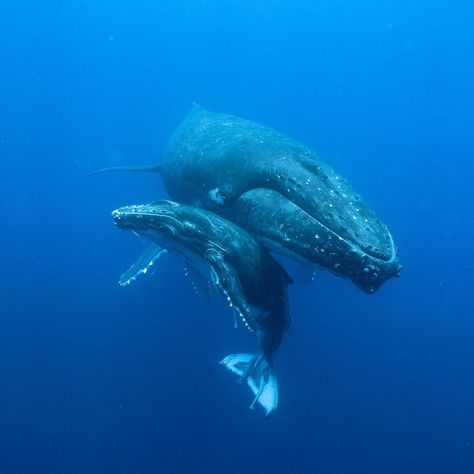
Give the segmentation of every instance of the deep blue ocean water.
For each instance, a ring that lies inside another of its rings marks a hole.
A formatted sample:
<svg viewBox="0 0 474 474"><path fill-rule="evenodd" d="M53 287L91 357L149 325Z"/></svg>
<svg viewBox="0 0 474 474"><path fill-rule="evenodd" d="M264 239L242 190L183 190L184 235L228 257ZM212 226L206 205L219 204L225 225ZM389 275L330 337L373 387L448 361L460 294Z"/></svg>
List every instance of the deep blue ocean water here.
<svg viewBox="0 0 474 474"><path fill-rule="evenodd" d="M240 473L351 474L474 473L473 163L474 65L473 7L470 2L406 1L163 0L29 1L0 4L0 265L0 474L153 473ZM136 238L115 229L109 213L120 205L147 202L166 196L159 175L120 174L86 178L87 172L104 166L159 163L168 138L194 102L216 112L231 113L274 127L308 144L337 169L371 205L393 232L405 268L400 279L391 280L372 297L361 293L352 283L320 271L313 285L296 284L290 289L293 323L276 358L281 404L269 420L248 409L251 394L217 363L226 354L255 348L254 338L241 326L235 331L231 314L221 298L209 303L196 297L179 261L163 261L154 275L128 288L118 287L117 279L143 248Z"/></svg>

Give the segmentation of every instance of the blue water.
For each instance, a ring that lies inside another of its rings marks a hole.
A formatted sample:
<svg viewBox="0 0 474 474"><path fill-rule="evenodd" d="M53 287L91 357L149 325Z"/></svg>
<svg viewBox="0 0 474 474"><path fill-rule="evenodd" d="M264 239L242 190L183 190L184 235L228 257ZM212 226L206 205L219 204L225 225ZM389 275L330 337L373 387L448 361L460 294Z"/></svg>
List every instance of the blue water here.
<svg viewBox="0 0 474 474"><path fill-rule="evenodd" d="M0 267L0 474L191 473L401 474L474 473L473 179L474 175L472 132L474 107L473 8L470 2L400 1L166 0L29 1L0 4ZM238 115L281 130L311 146L349 180L389 226L395 238L405 270L373 296L365 295L349 282L320 271L314 284L291 287L293 323L275 360L281 392L278 410L269 420L248 409L251 393L216 363L228 353L254 349L255 342L242 326L235 331L231 314L220 298L208 303L196 296L178 261L164 262L153 276L124 289L116 285L120 275L143 248L137 238L115 229L109 213L120 205L147 202L166 195L158 175L114 175L86 178L86 173L101 166L158 163L168 138L194 101L211 110Z"/></svg>

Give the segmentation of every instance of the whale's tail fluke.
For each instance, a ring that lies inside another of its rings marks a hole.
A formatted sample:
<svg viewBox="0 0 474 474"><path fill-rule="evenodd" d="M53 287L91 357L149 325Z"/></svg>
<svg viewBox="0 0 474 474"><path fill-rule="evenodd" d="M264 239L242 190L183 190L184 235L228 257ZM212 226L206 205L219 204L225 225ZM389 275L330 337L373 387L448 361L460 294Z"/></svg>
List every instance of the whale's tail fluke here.
<svg viewBox="0 0 474 474"><path fill-rule="evenodd" d="M228 369L239 376L242 380L246 380L248 385L255 397L250 407L252 410L257 402L265 409L265 415L268 416L277 408L278 400L278 386L276 377L272 366L262 355L241 353L242 354L230 354L220 362Z"/></svg>
<svg viewBox="0 0 474 474"><path fill-rule="evenodd" d="M161 173L161 165L154 165L156 166L142 167L135 167L121 166L109 167L96 170L91 172L87 174L88 177L103 173L110 172L150 172Z"/></svg>

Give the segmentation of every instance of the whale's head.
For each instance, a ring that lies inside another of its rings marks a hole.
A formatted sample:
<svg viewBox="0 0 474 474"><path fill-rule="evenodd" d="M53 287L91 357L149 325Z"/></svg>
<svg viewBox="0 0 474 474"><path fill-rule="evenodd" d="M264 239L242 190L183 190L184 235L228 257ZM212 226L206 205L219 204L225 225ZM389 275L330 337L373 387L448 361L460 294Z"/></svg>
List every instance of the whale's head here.
<svg viewBox="0 0 474 474"><path fill-rule="evenodd" d="M175 246L181 246L192 249L203 245L206 239L201 225L196 225L195 220L197 216L190 213L188 207L166 200L161 200L149 204L124 206L113 211L112 216L117 227L127 230L131 230L148 237L159 245L167 248Z"/></svg>

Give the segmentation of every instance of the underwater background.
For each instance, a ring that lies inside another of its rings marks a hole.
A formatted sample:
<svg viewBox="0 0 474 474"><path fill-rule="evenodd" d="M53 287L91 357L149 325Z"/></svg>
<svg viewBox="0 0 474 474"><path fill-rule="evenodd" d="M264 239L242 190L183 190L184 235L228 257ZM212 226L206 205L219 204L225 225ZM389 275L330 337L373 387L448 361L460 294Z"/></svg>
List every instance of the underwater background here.
<svg viewBox="0 0 474 474"><path fill-rule="evenodd" d="M412 1L154 0L28 1L0 4L0 267L0 474L153 473L305 473L330 474L377 473L474 473L473 179L474 43L472 2ZM87 177L87 173L103 166L159 163L168 138L195 102L213 111L233 114L276 128L312 147L355 187L389 227L400 250L403 273L369 297L348 281L320 271L312 284L293 284L290 295L293 321L275 360L281 398L275 415L265 420L259 410L248 410L252 395L217 362L230 353L255 349L255 340L242 325L234 330L232 313L218 296L210 302L196 296L179 260L162 260L154 275L122 289L116 281L143 249L143 242L115 228L109 212L122 205L149 202L166 196L159 175L121 174Z"/></svg>

